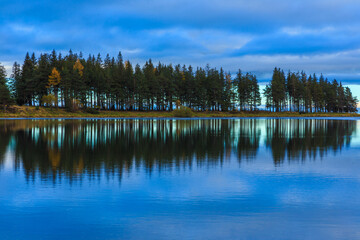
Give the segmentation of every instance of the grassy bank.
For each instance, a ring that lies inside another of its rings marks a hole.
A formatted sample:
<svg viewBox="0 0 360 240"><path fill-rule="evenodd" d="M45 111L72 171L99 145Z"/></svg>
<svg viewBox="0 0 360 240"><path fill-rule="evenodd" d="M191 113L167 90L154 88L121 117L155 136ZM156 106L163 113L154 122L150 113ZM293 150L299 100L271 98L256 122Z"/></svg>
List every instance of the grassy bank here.
<svg viewBox="0 0 360 240"><path fill-rule="evenodd" d="M175 116L173 112L160 112L154 111L148 112L126 111L100 111L97 113L90 113L83 111L69 112L64 109L55 109L40 107L40 108L24 106L20 107L18 106L13 106L10 110L6 111L0 110L0 118L109 118L128 118L132 117L145 118L154 118L158 117L165 118L170 118ZM302 114L295 112L280 112L280 113L261 111L255 112L193 112L191 117L360 117L360 114L340 113L310 113Z"/></svg>

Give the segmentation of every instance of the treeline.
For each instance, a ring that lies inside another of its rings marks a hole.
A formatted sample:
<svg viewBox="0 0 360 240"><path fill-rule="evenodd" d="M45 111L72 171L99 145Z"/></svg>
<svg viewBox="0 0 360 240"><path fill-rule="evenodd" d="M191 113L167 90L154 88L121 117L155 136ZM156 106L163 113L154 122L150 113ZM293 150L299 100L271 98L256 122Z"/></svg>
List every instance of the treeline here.
<svg viewBox="0 0 360 240"><path fill-rule="evenodd" d="M357 98L353 96L349 87L345 87L335 79L331 82L322 75L318 78L315 74L307 76L304 72L288 72L287 75L281 69L275 68L273 74L270 84L266 86L264 93L266 100L266 108L273 111L287 111L310 112L357 112Z"/></svg>
<svg viewBox="0 0 360 240"><path fill-rule="evenodd" d="M124 61L120 52L116 58L107 55L104 59L99 55L90 55L85 59L82 54L76 54L71 51L65 56L58 54L54 51L50 54L41 54L39 58L27 53L23 64L14 63L13 67L12 80L9 84L12 98L18 105L55 106L65 107L69 109L90 108L111 110L170 111L182 105L198 111L232 111L237 110L253 111L258 109L261 104L261 96L258 81L255 75L239 71L232 79L231 74L221 69L206 67L193 69L193 66L169 65L159 63L155 65L150 59L142 67L138 64L134 66L128 61ZM280 69L275 68L271 83L265 88L266 104L267 109L274 111L304 111L351 112L356 111L357 99L353 97L349 88L345 88L335 80L331 84L321 76L319 81L315 75L307 77L305 73L289 73L287 79Z"/></svg>
<svg viewBox="0 0 360 240"><path fill-rule="evenodd" d="M151 60L147 61L142 68L138 64L134 66L128 61L124 61L120 52L116 59L107 55L103 61L100 54L96 57L91 55L85 60L80 52L79 56L71 52L64 57L60 54L58 56L54 50L51 54L41 54L38 60L33 53L32 55L27 54L22 67L18 63L14 63L12 76L13 80L12 88L17 104L22 105L49 105L64 106L71 109L76 105L86 108L98 108L110 110L163 110L173 110L176 106L183 105L199 111L208 110L224 111L235 110L237 106L236 102L240 99L240 105L242 109L256 110L261 103L260 93L256 76L248 73L244 75L240 73L236 79L232 80L229 73L225 73L223 69L218 70L210 67L194 69L190 66L170 65L159 63L155 66Z"/></svg>

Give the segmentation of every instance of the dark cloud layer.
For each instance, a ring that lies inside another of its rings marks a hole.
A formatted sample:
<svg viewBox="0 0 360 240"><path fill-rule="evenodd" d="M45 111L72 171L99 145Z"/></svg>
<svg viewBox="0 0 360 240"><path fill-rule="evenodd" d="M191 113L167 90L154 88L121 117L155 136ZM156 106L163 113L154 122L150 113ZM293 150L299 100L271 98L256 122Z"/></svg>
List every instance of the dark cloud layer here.
<svg viewBox="0 0 360 240"><path fill-rule="evenodd" d="M0 6L0 61L9 68L13 61L22 61L25 53L29 51L38 53L55 49L66 53L70 48L76 51L81 51L85 54L92 53L109 53L114 55L121 50L125 58L142 63L150 57L157 61L172 62L202 66L208 63L214 66L223 66L234 73L238 68L258 73L261 79L268 79L274 66L278 66L285 69L300 70L327 74L349 83L355 84L359 83L360 65L360 1L350 0L295 0L291 1L281 0L254 0L250 1L240 0L151 0L106 0L102 1L88 0L71 1L67 0L50 1L40 0L3 0Z"/></svg>

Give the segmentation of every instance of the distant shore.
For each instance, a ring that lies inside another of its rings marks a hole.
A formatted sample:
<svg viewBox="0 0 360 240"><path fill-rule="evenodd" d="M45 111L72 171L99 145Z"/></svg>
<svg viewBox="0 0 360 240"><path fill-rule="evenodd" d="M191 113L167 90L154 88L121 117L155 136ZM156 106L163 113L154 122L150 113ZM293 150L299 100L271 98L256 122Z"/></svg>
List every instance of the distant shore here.
<svg viewBox="0 0 360 240"><path fill-rule="evenodd" d="M171 118L175 117L173 112L163 111L114 111L102 110L95 113L91 113L80 110L73 112L69 112L62 108L48 108L42 107L38 108L34 107L15 107L5 112L1 109L0 114L0 118L66 118ZM328 117L360 117L360 114L354 113L309 113L287 112L272 112L264 111L248 112L244 111L238 112L220 112L212 111L198 112L194 111L191 117L197 118L242 117Z"/></svg>

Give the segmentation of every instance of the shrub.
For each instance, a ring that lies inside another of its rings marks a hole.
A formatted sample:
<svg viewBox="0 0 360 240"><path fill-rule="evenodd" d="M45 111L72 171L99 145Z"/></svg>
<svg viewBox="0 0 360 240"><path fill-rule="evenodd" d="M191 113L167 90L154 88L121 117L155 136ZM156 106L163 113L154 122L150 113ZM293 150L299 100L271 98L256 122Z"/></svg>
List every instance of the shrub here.
<svg viewBox="0 0 360 240"><path fill-rule="evenodd" d="M181 106L181 102L178 98L178 100L176 100L176 109L177 109Z"/></svg>
<svg viewBox="0 0 360 240"><path fill-rule="evenodd" d="M42 97L42 101L46 106L50 106L51 107L55 104L56 100L56 99L55 95L51 94L47 95L45 95Z"/></svg>
<svg viewBox="0 0 360 240"><path fill-rule="evenodd" d="M67 112L75 112L77 111L81 108L83 108L83 106L80 101L80 100L73 98L68 98L66 101L65 106L67 107L65 107Z"/></svg>
<svg viewBox="0 0 360 240"><path fill-rule="evenodd" d="M182 106L181 105L179 109L175 109L173 112L174 117L192 117L193 113L191 109L188 107Z"/></svg>
<svg viewBox="0 0 360 240"><path fill-rule="evenodd" d="M99 114L100 113L99 110L92 108L86 108L85 111L86 113L93 114Z"/></svg>
<svg viewBox="0 0 360 240"><path fill-rule="evenodd" d="M1 85L1 82L0 85L0 106L3 106L3 109L6 110L6 107L12 103L12 98L11 100L10 92L6 85Z"/></svg>
<svg viewBox="0 0 360 240"><path fill-rule="evenodd" d="M81 100L76 99L72 99L72 103L71 107L73 111L76 111L83 107L80 101Z"/></svg>

